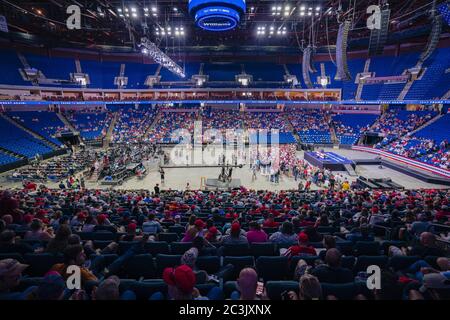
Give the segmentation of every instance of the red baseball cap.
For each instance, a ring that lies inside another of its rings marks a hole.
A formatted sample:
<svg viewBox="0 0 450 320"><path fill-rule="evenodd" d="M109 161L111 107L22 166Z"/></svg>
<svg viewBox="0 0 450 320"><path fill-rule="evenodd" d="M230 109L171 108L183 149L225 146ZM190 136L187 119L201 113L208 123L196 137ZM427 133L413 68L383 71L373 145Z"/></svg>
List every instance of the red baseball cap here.
<svg viewBox="0 0 450 320"><path fill-rule="evenodd" d="M205 227L205 222L204 224L203 220L199 219L197 219L194 224L196 227L203 228Z"/></svg>
<svg viewBox="0 0 450 320"><path fill-rule="evenodd" d="M77 216L78 219L85 219L87 218L87 214L84 212L79 212Z"/></svg>
<svg viewBox="0 0 450 320"><path fill-rule="evenodd" d="M183 292L187 294L192 292L196 282L196 278L194 272L188 265L182 265L175 268L166 268L163 273L163 279L167 285L171 285L175 286Z"/></svg>
<svg viewBox="0 0 450 320"><path fill-rule="evenodd" d="M97 221L100 223L104 222L107 218L108 217L104 214L99 214L97 217Z"/></svg>
<svg viewBox="0 0 450 320"><path fill-rule="evenodd" d="M133 223L129 223L127 227L127 229L131 231L132 229L133 231L136 230L137 226L137 224L132 222Z"/></svg>
<svg viewBox="0 0 450 320"><path fill-rule="evenodd" d="M231 232L235 232L240 231L240 224L236 222L232 224L231 227Z"/></svg>
<svg viewBox="0 0 450 320"><path fill-rule="evenodd" d="M308 235L306 233L302 232L301 231L298 235L298 241L302 243L307 243L309 240Z"/></svg>
<svg viewBox="0 0 450 320"><path fill-rule="evenodd" d="M212 227L210 227L208 231L212 234L215 234L213 235L217 234L218 231L216 227L214 226Z"/></svg>

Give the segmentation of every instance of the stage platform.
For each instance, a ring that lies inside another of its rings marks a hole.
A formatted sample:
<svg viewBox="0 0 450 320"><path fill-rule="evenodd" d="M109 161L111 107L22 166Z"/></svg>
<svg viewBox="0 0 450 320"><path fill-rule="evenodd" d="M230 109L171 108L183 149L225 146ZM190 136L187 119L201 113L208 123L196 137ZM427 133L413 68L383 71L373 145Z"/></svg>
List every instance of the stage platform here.
<svg viewBox="0 0 450 320"><path fill-rule="evenodd" d="M206 189L209 190L215 190L217 189L222 190L226 190L230 189L239 188L241 187L241 180L239 179L233 179L229 182L225 182L219 181L219 179L208 178L207 180L206 178Z"/></svg>
<svg viewBox="0 0 450 320"><path fill-rule="evenodd" d="M305 152L304 159L309 162L309 163L322 169L327 169L333 171L347 171L349 167L355 170L355 163L349 159L339 155L332 152Z"/></svg>

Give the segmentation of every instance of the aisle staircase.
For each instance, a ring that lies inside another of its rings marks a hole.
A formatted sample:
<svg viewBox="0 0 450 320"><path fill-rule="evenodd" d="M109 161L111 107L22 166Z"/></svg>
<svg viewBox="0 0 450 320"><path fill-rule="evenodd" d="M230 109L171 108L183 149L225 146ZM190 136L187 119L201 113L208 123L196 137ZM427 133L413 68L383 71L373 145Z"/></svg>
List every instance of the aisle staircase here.
<svg viewBox="0 0 450 320"><path fill-rule="evenodd" d="M111 142L112 137L115 126L119 117L119 112L115 112L113 117L109 125L108 131L107 132L103 140L103 148L108 148Z"/></svg>
<svg viewBox="0 0 450 320"><path fill-rule="evenodd" d="M63 113L57 112L56 114L60 120L64 123L65 127L69 128L68 129L74 133L77 133L77 131L76 129L70 122Z"/></svg>
<svg viewBox="0 0 450 320"><path fill-rule="evenodd" d="M403 101L406 96L408 93L410 89L414 82L414 80L409 80L405 85L405 86L400 94L398 98L398 100Z"/></svg>

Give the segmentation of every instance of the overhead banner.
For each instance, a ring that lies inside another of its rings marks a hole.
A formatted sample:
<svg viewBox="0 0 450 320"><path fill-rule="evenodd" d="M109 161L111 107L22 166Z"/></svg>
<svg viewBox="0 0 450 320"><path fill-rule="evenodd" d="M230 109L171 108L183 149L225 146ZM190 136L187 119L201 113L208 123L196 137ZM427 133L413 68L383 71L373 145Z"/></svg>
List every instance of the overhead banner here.
<svg viewBox="0 0 450 320"><path fill-rule="evenodd" d="M376 100L356 101L352 100L334 101L303 101L281 100L145 100L137 101L133 100L127 101L32 101L0 100L0 105L46 105L50 104L57 105L89 105L98 104L103 105L150 104L201 104L247 104L270 104L277 105L281 104L286 105L378 105L382 104L397 105L407 105L411 104L418 105L446 104L450 104L450 100L406 100L402 101L392 100Z"/></svg>

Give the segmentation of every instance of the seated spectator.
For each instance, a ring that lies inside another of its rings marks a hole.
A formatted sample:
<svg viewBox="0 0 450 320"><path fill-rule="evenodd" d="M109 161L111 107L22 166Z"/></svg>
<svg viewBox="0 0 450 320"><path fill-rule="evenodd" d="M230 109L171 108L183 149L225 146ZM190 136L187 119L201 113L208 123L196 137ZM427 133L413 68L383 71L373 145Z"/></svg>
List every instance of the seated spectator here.
<svg viewBox="0 0 450 320"><path fill-rule="evenodd" d="M27 253L31 253L35 250L29 245L25 243L18 241L17 243L16 235L14 231L10 230L4 230L0 235L0 253L18 253L22 255L23 255Z"/></svg>
<svg viewBox="0 0 450 320"><path fill-rule="evenodd" d="M205 235L205 239L213 243L220 242L221 240L222 235L221 234L217 228L218 227L212 226L211 226L208 230Z"/></svg>
<svg viewBox="0 0 450 320"><path fill-rule="evenodd" d="M208 300L208 297L202 297L199 292L195 287L196 282L196 278L194 272L188 265L182 265L175 268L166 268L163 273L163 278L168 287L168 295L171 300Z"/></svg>
<svg viewBox="0 0 450 320"><path fill-rule="evenodd" d="M286 296L289 300L318 300L322 298L322 291L321 286L319 280L314 276L309 274L305 274L300 278L299 285L299 292L298 296L294 291L289 291Z"/></svg>
<svg viewBox="0 0 450 320"><path fill-rule="evenodd" d="M330 235L325 235L323 239L323 243L325 250L320 251L319 255L320 259L324 261L326 253L329 249L336 248L336 239L334 236Z"/></svg>
<svg viewBox="0 0 450 320"><path fill-rule="evenodd" d="M293 244L297 241L298 237L297 236L294 232L293 224L287 221L282 224L281 229L281 230L274 233L269 237L269 241L274 243L281 244Z"/></svg>
<svg viewBox="0 0 450 320"><path fill-rule="evenodd" d="M54 254L63 253L65 249L68 245L68 242L69 238L72 234L71 228L67 225L62 225L57 231L55 236L54 238L50 240L46 248L46 252L48 252Z"/></svg>
<svg viewBox="0 0 450 320"><path fill-rule="evenodd" d="M423 258L427 256L436 256L440 257L445 256L445 252L437 246L436 241L436 236L429 232L423 232L420 236L420 244L413 247L408 251L408 255L415 256L419 256Z"/></svg>
<svg viewBox="0 0 450 320"><path fill-rule="evenodd" d="M248 241L246 236L242 234L241 233L241 228L239 223L238 222L234 222L231 226L229 235L225 235L222 239L222 244L248 244Z"/></svg>
<svg viewBox="0 0 450 320"><path fill-rule="evenodd" d="M241 270L241 271L237 280L237 291L233 292L231 296L231 300L261 300L257 295L258 280L258 276L255 270L251 268L245 268Z"/></svg>
<svg viewBox="0 0 450 320"><path fill-rule="evenodd" d="M31 230L26 232L24 239L28 240L47 241L51 240L54 237L52 229L45 229L44 231L44 226L40 219L33 219L30 225Z"/></svg>
<svg viewBox="0 0 450 320"><path fill-rule="evenodd" d="M162 228L160 223L157 221L154 213L150 213L148 216L148 217L144 223L142 225L142 229L144 233L155 234L162 232Z"/></svg>
<svg viewBox="0 0 450 320"><path fill-rule="evenodd" d="M203 231L206 225L203 220L199 219L196 219L193 225L188 228L182 240L182 242L192 242L196 237L200 237L203 235Z"/></svg>
<svg viewBox="0 0 450 320"><path fill-rule="evenodd" d="M307 226L304 230L303 232L307 235L310 242L319 242L323 240L323 235L318 232L317 229L311 226Z"/></svg>
<svg viewBox="0 0 450 320"><path fill-rule="evenodd" d="M98 287L94 287L92 291L92 300L102 300L109 301L120 300L120 294L119 290L120 280L117 276L111 276L101 282ZM130 292L133 294L135 293Z"/></svg>
<svg viewBox="0 0 450 320"><path fill-rule="evenodd" d="M86 256L82 246L78 244L74 244L76 245L71 245L67 247L64 251L64 262L56 264L51 268L51 271L55 271L62 275L65 280L72 274L67 274L67 267L74 265L80 267L81 282L82 288L86 282L91 281L97 281L97 277L89 270L83 266L86 260Z"/></svg>
<svg viewBox="0 0 450 320"><path fill-rule="evenodd" d="M269 214L268 218L264 221L263 226L264 227L271 228L275 228L279 226L281 224L279 223L274 221L274 217L273 214Z"/></svg>
<svg viewBox="0 0 450 320"><path fill-rule="evenodd" d="M25 300L28 296L34 289L32 286L23 292L14 292L13 289L18 287L23 271L29 266L21 263L14 259L5 259L0 261L0 300Z"/></svg>
<svg viewBox="0 0 450 320"><path fill-rule="evenodd" d="M351 270L341 267L341 259L342 255L337 249L333 248L327 251L325 258L325 264L320 265L313 269L312 274L318 278L321 283L347 283L355 281Z"/></svg>
<svg viewBox="0 0 450 320"><path fill-rule="evenodd" d="M289 257L303 255L310 255L315 256L316 254L314 247L308 245L309 242L307 233L302 232L298 234L298 244L293 246L289 247L283 255Z"/></svg>
<svg viewBox="0 0 450 320"><path fill-rule="evenodd" d="M44 278L42 282L36 289L32 296L29 298L32 300L63 300L65 296L66 282L62 276L56 272L49 272Z"/></svg>
<svg viewBox="0 0 450 320"><path fill-rule="evenodd" d="M264 242L268 241L268 237L266 233L266 232L261 229L261 225L257 222L253 221L249 223L250 230L246 233L247 239L250 244L256 242Z"/></svg>

